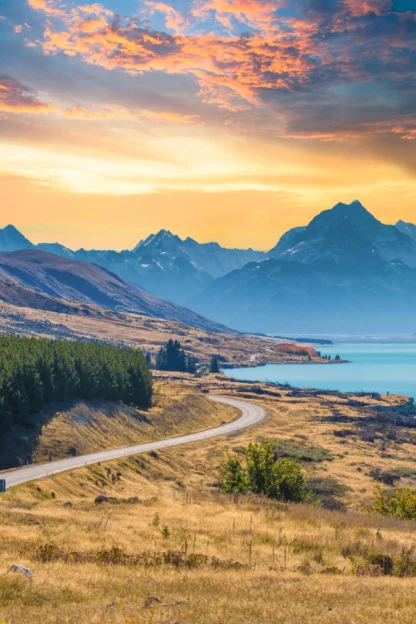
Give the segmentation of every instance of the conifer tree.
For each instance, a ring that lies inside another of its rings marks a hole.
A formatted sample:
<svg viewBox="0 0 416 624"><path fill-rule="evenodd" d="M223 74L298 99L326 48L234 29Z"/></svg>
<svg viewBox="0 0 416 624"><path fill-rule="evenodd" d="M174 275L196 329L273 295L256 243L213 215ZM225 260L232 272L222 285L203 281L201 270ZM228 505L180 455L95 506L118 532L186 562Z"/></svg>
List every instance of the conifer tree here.
<svg viewBox="0 0 416 624"><path fill-rule="evenodd" d="M212 356L210 364L210 373L216 374L220 372L219 371L218 357L214 355L215 356Z"/></svg>

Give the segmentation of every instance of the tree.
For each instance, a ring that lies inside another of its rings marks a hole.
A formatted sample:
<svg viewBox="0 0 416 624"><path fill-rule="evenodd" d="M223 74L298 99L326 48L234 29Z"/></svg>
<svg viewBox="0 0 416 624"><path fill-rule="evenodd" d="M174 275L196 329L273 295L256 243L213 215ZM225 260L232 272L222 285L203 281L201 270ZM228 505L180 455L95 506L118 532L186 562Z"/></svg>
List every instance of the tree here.
<svg viewBox="0 0 416 624"><path fill-rule="evenodd" d="M188 356L187 361L187 372L191 374L195 374L197 372L196 359L192 356Z"/></svg>
<svg viewBox="0 0 416 624"><path fill-rule="evenodd" d="M304 476L301 471L301 466L298 460L290 458L281 458L276 463L274 469L274 486L276 490L272 492L274 498L285 501L301 502L307 499L308 495L306 489L306 481Z"/></svg>
<svg viewBox="0 0 416 624"><path fill-rule="evenodd" d="M240 493L247 492L249 481L247 471L243 467L240 459L235 457L229 456L225 462L221 465L220 486L222 492L232 494L234 495L234 501L237 502Z"/></svg>
<svg viewBox="0 0 416 624"><path fill-rule="evenodd" d="M187 368L186 356L179 341L170 339L166 344L161 347L156 359L156 368L159 370L171 371L186 372Z"/></svg>
<svg viewBox="0 0 416 624"><path fill-rule="evenodd" d="M210 369L210 373L216 374L220 372L219 371L218 357L214 355L211 359L210 366L209 371Z"/></svg>
<svg viewBox="0 0 416 624"><path fill-rule="evenodd" d="M249 478L250 488L254 493L261 494L269 496L273 492L274 476L274 466L275 462L274 453L270 441L268 440L261 443L250 443L248 447L246 455L247 469Z"/></svg>

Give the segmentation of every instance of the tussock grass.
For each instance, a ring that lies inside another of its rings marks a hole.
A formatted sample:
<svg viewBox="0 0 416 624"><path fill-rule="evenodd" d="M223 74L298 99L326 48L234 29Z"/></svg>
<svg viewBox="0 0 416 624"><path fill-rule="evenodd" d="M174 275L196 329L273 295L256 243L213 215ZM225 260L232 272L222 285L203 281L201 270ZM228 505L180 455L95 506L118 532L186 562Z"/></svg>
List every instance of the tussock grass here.
<svg viewBox="0 0 416 624"><path fill-rule="evenodd" d="M239 622L337 622L380 623L384 621L411 623L416 607L412 579L393 576L359 576L357 570L368 562L370 553L380 553L395 560L416 540L416 527L412 524L379 517L325 511L302 505L286 505L248 498L234 506L223 496L192 495L191 503L185 493L180 497L171 493L145 505L102 509L89 500L74 500L72 508L65 508L57 500L33 504L30 509L22 509L20 504L6 503L1 512L2 531L7 531L8 541L0 551L0 573L17 560L35 571L34 581L10 575L0 576L0 615L9 623L77 621L94 622L168 622L179 621L233 624ZM142 607L151 594L162 600L149 611ZM163 537L161 526L169 526L169 538ZM155 513L160 516L160 525L154 526Z"/></svg>
<svg viewBox="0 0 416 624"><path fill-rule="evenodd" d="M335 396L291 397L285 388L273 395L250 392L250 385L233 383L220 377L194 379L184 376L185 385L168 385L161 393L160 421L154 420L154 427L192 430L191 415L197 410L198 427L213 417L198 411L210 405L201 389L238 396L240 391L268 409L267 420L230 438L219 438L84 468L59 475L9 491L0 512L1 534L8 536L0 545L0 619L9 624L76 622L123 624L188 622L208 624L275 623L357 624L414 623L416 608L414 585L416 573L416 524L361 511L372 498L374 480L370 473L375 466L385 470L402 466L402 480L411 483L415 466L411 444L390 442L387 450L395 459L386 457L386 447L354 437L345 440L332 434L346 424L329 422L327 417L337 412L366 421L369 407L400 403L396 398L361 397L359 406L347 397ZM333 460L304 461L304 470L320 492L338 497L349 511L328 510L310 505L290 505L247 496L235 504L217 491L218 465L232 448L245 448L250 441L267 438L305 448L326 449ZM137 495L141 504L96 505L93 500L99 493L122 499ZM34 570L34 581L3 574L15 562ZM143 608L146 601L153 594L161 600L151 608ZM194 406L184 415L184 404ZM41 556L49 550L54 556ZM213 420L225 417L217 413Z"/></svg>

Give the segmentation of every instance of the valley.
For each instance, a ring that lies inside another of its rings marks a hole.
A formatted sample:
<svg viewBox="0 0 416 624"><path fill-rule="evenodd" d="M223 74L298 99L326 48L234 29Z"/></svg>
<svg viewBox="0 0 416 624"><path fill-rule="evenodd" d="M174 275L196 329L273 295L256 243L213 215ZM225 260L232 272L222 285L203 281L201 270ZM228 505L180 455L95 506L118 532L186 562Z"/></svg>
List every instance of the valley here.
<svg viewBox="0 0 416 624"><path fill-rule="evenodd" d="M416 614L416 0L97 0L2 0L0 16L0 624L415 624Z"/></svg>
<svg viewBox="0 0 416 624"><path fill-rule="evenodd" d="M236 333L226 329L222 332L216 331L209 331L166 319L108 310L88 304L79 305L68 301L47 299L47 310L43 300L39 305L36 293L30 292L31 298L36 295L35 303L25 297L20 306L0 301L0 331L19 335L78 340L99 341L141 349L154 355L167 340L172 339L182 342L186 352L196 357L201 364L208 364L213 355L218 355L222 366L249 366L262 365L267 363L323 361L318 357L313 357L310 361L307 354L302 355L278 350L279 345L288 344L289 340Z"/></svg>

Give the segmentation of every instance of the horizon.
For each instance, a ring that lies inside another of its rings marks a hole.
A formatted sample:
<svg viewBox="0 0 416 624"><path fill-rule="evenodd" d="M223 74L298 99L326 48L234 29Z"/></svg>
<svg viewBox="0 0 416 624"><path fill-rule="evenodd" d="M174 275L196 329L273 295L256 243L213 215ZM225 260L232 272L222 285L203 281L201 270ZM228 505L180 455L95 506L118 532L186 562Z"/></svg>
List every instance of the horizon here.
<svg viewBox="0 0 416 624"><path fill-rule="evenodd" d="M334 205L341 196L347 203L358 197L380 221L414 220L416 143L415 35L416 13L413 0L299 0L292 3L263 0L170 0L166 2L110 0L93 3L82 0L4 0L0 9L0 26L3 67L0 71L0 188L6 220L17 222L32 240L58 241L70 248L77 247L81 232L83 248L131 248L141 236L165 228L203 242L214 240L227 247L269 249L286 230L308 221L325 206Z"/></svg>
<svg viewBox="0 0 416 624"><path fill-rule="evenodd" d="M45 240L40 236L39 240L32 239L29 235L24 232L24 227L20 227L14 223L8 223L5 225L0 225L0 231L7 229L9 227L13 228L35 245L42 244L50 244L48 245L58 244L63 245L72 251L76 252L81 250L90 251L94 250L101 251L132 252L136 246L152 236L156 236L161 232L165 231L173 236L179 237L183 242L187 239L191 239L200 244L218 243L222 247L226 249L236 249L247 250L251 249L255 251L266 253L272 249L277 244L284 232L268 247L264 249L255 248L252 244L245 247L233 247L221 244L219 240L200 240L189 235L180 235L176 232L162 226L158 231L150 232L142 235L140 239L130 247L118 248L114 246L106 248L89 248L84 245L77 245L70 247L58 240ZM329 208L324 208L312 216L312 220L316 216L325 211L330 210L338 204L344 204L348 207L355 203L359 203L363 208L375 216L373 212L366 207L360 200L356 199L349 204L342 202L338 202ZM395 226L398 222L413 223L397 217L394 223L385 223L385 225L390 225ZM309 222L307 223L294 225L293 227L300 227L307 226Z"/></svg>

